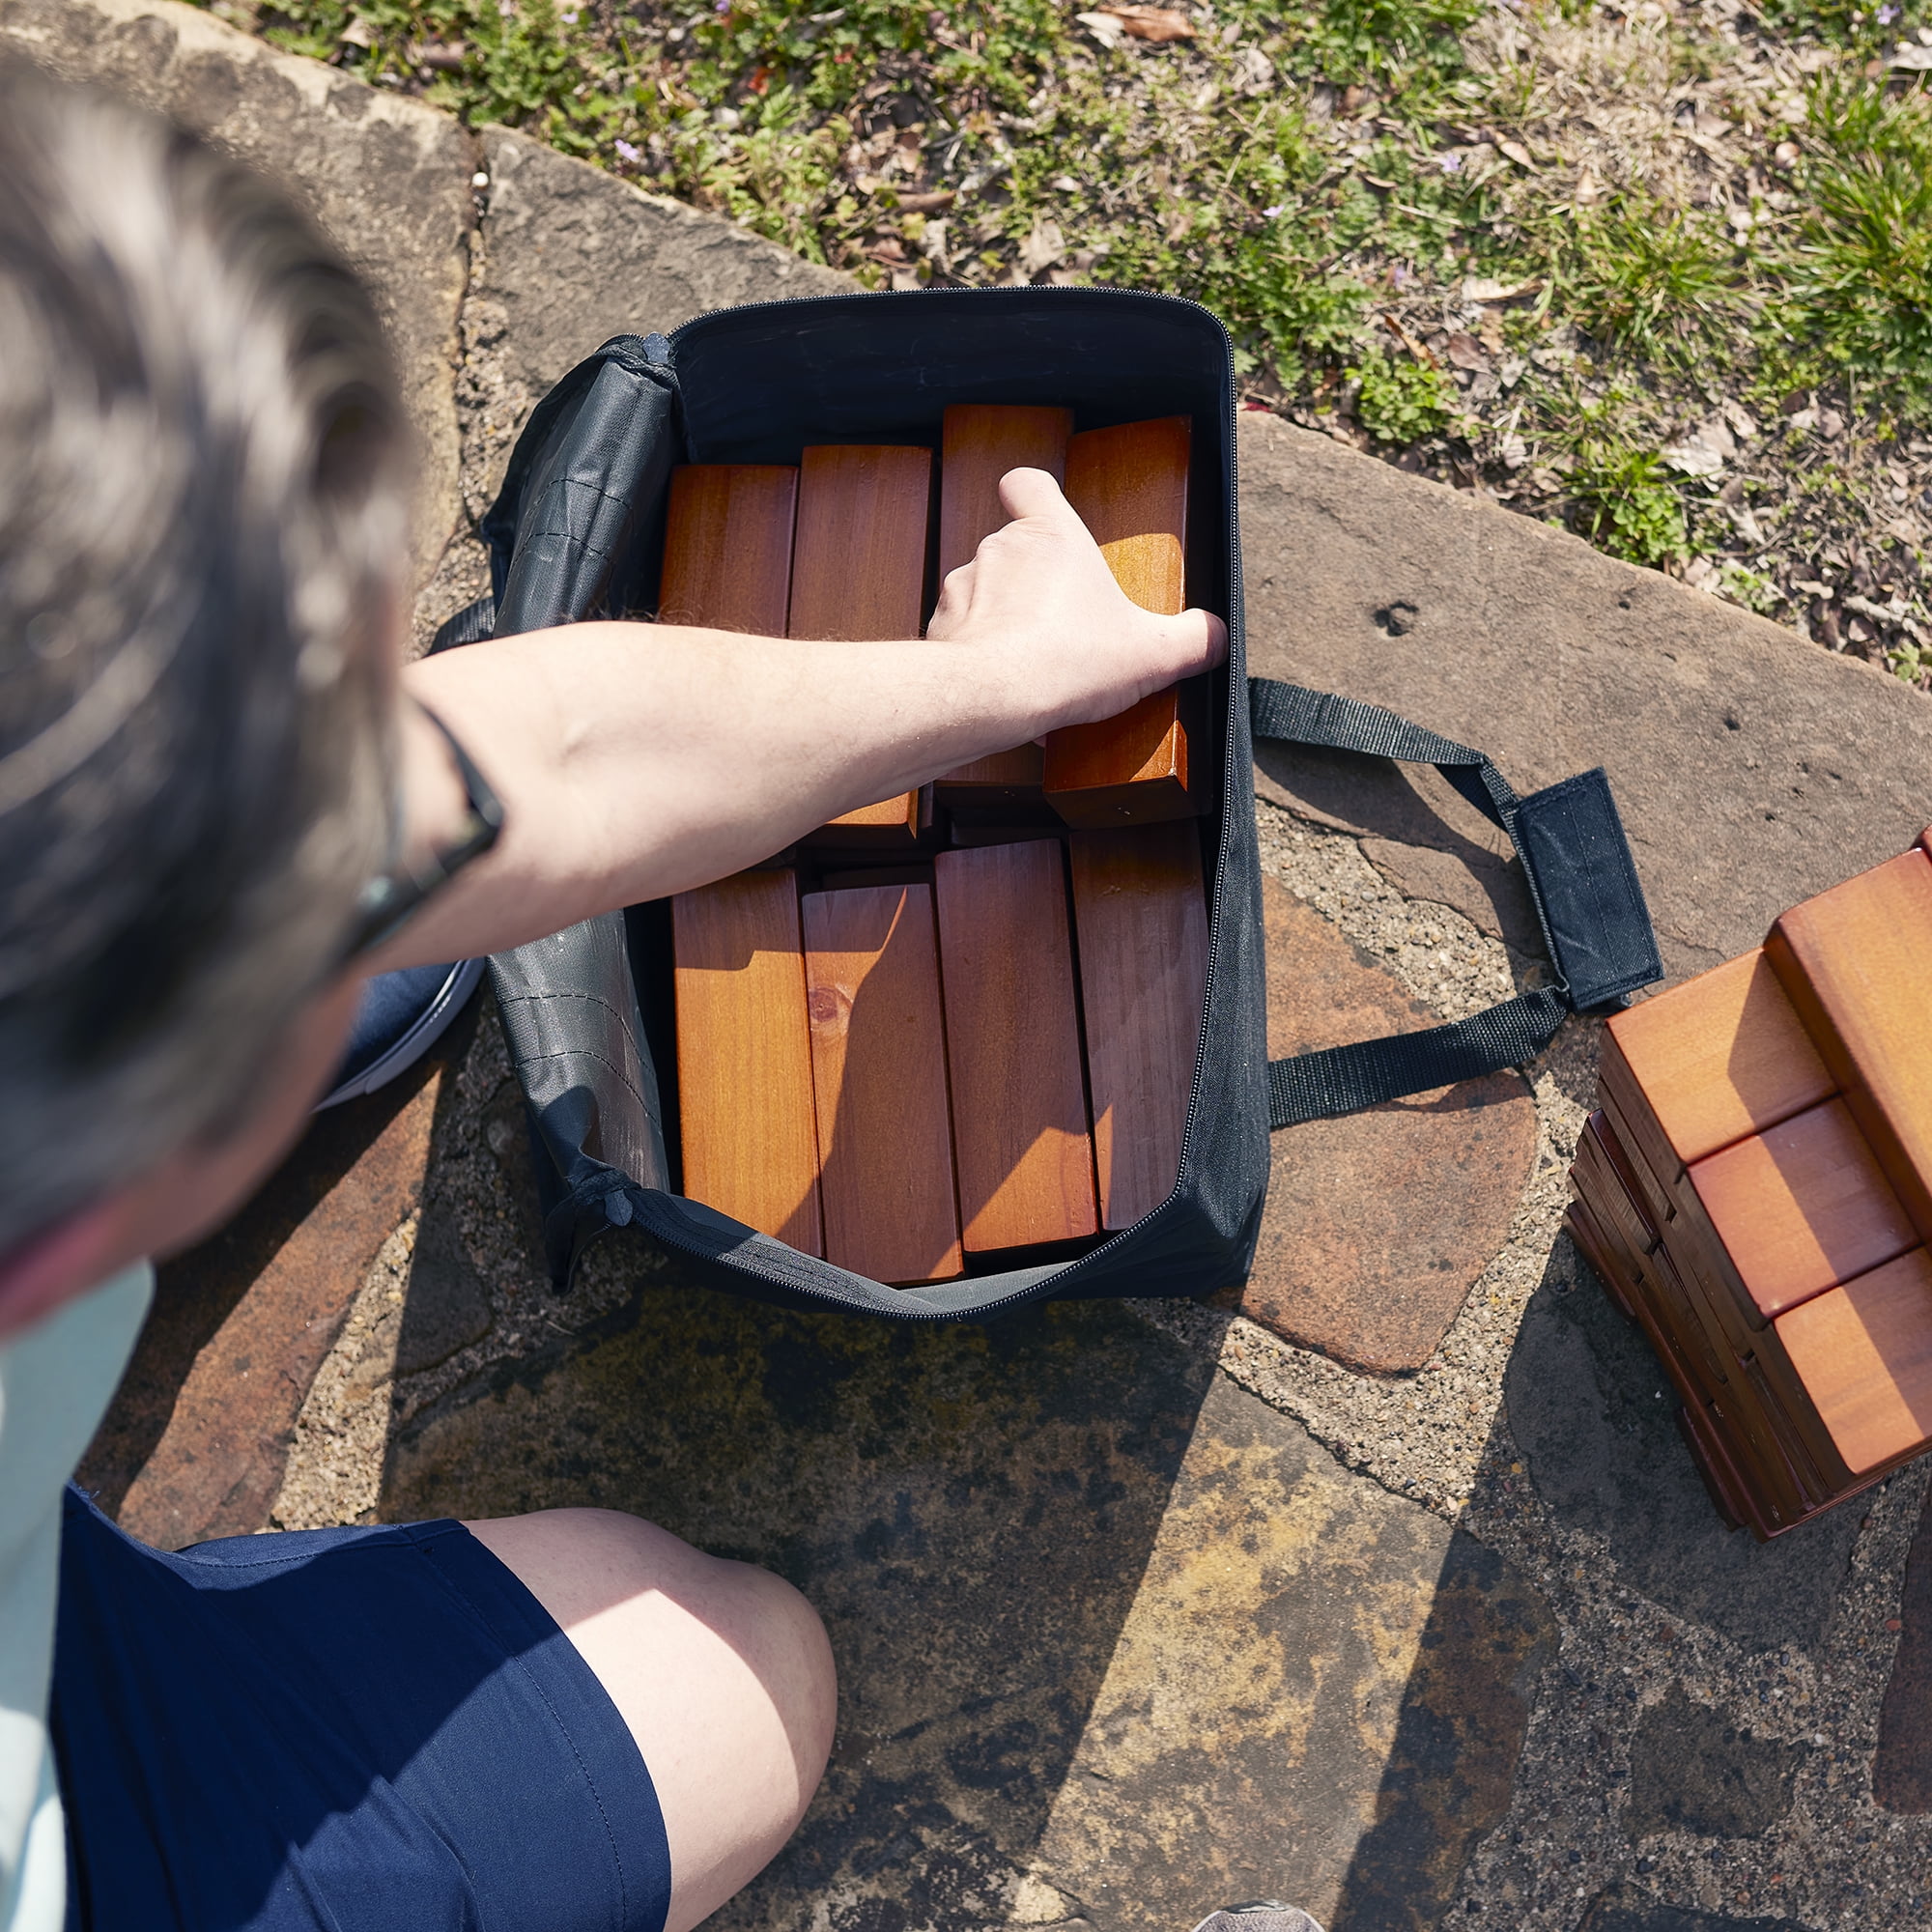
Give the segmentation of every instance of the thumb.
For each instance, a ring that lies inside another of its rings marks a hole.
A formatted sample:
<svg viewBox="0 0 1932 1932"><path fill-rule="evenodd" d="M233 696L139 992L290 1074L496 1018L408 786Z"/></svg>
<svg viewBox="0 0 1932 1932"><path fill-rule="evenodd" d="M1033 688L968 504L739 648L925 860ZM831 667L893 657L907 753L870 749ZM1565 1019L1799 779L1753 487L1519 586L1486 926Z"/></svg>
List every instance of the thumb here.
<svg viewBox="0 0 1932 1932"><path fill-rule="evenodd" d="M1177 678L1211 669L1226 658L1228 647L1227 626L1220 617L1201 608L1191 607L1163 621L1168 639L1179 660L1174 673Z"/></svg>
<svg viewBox="0 0 1932 1932"><path fill-rule="evenodd" d="M999 494L1003 508L1011 520L1038 518L1052 522L1074 515L1060 486L1049 472L1039 469L1020 468L1007 472L1000 481Z"/></svg>

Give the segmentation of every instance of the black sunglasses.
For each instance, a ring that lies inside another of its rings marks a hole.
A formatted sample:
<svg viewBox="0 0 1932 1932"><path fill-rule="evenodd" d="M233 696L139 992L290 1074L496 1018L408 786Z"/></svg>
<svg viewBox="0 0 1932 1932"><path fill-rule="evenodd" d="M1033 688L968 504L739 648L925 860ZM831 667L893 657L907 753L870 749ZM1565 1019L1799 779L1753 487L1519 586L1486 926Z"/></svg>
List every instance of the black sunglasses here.
<svg viewBox="0 0 1932 1932"><path fill-rule="evenodd" d="M456 874L494 846L500 835L504 813L499 800L450 729L436 713L417 701L417 707L446 741L466 793L467 814L461 835L447 846L432 856L419 871L384 871L364 886L358 901L355 923L335 960L337 970L384 946Z"/></svg>

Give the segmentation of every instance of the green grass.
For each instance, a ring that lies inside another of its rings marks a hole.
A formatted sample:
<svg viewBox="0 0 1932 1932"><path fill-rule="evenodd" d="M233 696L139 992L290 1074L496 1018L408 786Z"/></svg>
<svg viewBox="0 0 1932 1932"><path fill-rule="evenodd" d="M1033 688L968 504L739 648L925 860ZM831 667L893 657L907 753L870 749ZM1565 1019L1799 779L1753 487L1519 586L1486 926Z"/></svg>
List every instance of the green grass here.
<svg viewBox="0 0 1932 1932"><path fill-rule="evenodd" d="M281 44L421 94L475 124L504 121L648 187L710 209L870 285L1050 277L1166 290L1204 300L1227 321L1250 394L1444 478L1479 472L1504 497L1634 561L1675 570L1708 554L1703 581L1748 607L1797 618L1827 554L1890 544L1887 561L1861 565L1920 594L1922 560L1878 533L1900 512L1892 466L1932 431L1932 106L1917 78L1870 71L1919 17L1833 0L1757 0L1739 30L1806 50L1807 92L1747 87L1749 47L1687 6L1646 39L1589 0L1527 0L1517 43L1497 40L1494 0L1227 0L1190 14L1195 38L1168 47L1103 46L1063 0L210 0ZM1662 454L1723 400L1746 403L1767 429L1747 453L1755 526L1719 484L1671 469ZM1592 179L1582 90L1654 114L1654 136L1618 178ZM1891 629L1866 650L1918 681L1932 677L1909 629ZM1481 322L1486 377L1444 365L1443 336ZM1483 314L1461 298L1472 275L1529 291ZM1810 430L1781 434L1779 409L1808 398ZM1563 35L1594 37L1584 57L1565 54Z"/></svg>

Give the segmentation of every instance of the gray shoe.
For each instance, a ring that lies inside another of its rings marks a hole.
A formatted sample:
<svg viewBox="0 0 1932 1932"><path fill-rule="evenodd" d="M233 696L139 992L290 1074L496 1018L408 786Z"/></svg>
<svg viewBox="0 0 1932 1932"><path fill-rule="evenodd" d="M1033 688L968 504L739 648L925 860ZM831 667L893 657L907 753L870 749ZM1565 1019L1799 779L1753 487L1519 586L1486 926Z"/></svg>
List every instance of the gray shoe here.
<svg viewBox="0 0 1932 1932"><path fill-rule="evenodd" d="M1323 1932L1323 1928L1309 1915L1298 1908L1274 1900L1261 1900L1223 1907L1205 1918L1193 1932Z"/></svg>

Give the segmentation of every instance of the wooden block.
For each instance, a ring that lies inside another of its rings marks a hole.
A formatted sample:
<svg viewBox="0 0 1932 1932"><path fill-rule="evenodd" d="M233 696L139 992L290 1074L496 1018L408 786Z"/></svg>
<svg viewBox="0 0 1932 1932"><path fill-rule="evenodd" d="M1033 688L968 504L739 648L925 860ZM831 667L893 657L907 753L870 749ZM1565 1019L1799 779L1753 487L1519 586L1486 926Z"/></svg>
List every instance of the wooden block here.
<svg viewBox="0 0 1932 1932"><path fill-rule="evenodd" d="M1779 1460L1761 1456L1741 1426L1738 1408L1726 1388L1709 1385L1685 1345L1684 1330L1675 1311L1682 1293L1671 1272L1667 1255L1661 1249L1646 1257L1634 1257L1584 1196L1572 1203L1568 1222L1577 1246L1642 1331L1680 1402L1727 1444L1727 1461L1740 1472L1765 1534L1773 1533L1807 1506ZM1579 1144L1579 1165L1587 1170L1594 1156Z"/></svg>
<svg viewBox="0 0 1932 1932"><path fill-rule="evenodd" d="M1662 1236L1678 1212L1670 1193L1654 1175L1647 1151L1650 1142L1633 1129L1631 1109L1622 1104L1619 1090L1604 1072L1604 1063L1614 1055L1614 1047L1605 1037L1600 1067L1598 1106L1629 1157L1630 1169L1638 1181L1638 1197L1649 1222ZM1636 1103L1641 1107L1641 1094Z"/></svg>
<svg viewBox="0 0 1932 1932"><path fill-rule="evenodd" d="M1932 1437L1932 1257L1920 1246L1779 1318L1778 1336L1850 1470L1864 1476L1919 1452Z"/></svg>
<svg viewBox="0 0 1932 1932"><path fill-rule="evenodd" d="M1740 1310L1753 1329L1816 1294L1877 1265L1914 1245L1917 1234L1842 1100L1834 1098L1690 1166L1687 1205L1702 1210L1693 1224L1719 1272L1738 1293Z"/></svg>
<svg viewBox="0 0 1932 1932"><path fill-rule="evenodd" d="M1671 1183L1688 1165L1827 1099L1836 1087L1761 949L1616 1014L1606 1023L1603 1078L1661 1179Z"/></svg>
<svg viewBox="0 0 1932 1932"><path fill-rule="evenodd" d="M983 405L954 405L946 409L943 420L938 567L942 578L972 560L984 538L1009 521L999 499L998 484L1009 471L1019 467L1044 469L1065 486L1072 417L1070 410L1052 407Z"/></svg>
<svg viewBox="0 0 1932 1932"><path fill-rule="evenodd" d="M806 835L803 843L813 848L863 854L908 854L934 820L933 787L928 785L842 814Z"/></svg>
<svg viewBox="0 0 1932 1932"><path fill-rule="evenodd" d="M974 760L942 776L934 785L937 803L954 815L982 820L1026 810L1043 811L1043 750L1039 745L1032 744Z"/></svg>
<svg viewBox="0 0 1932 1932"><path fill-rule="evenodd" d="M1065 490L1128 597L1146 609L1173 615L1185 606L1184 556L1191 422L1187 417L1171 417L1082 433L1068 444ZM1150 696L1115 719L1055 731L1046 740L1045 795L1067 823L1093 830L1191 815L1189 758L1190 718L1181 686Z"/></svg>
<svg viewBox="0 0 1932 1932"><path fill-rule="evenodd" d="M1062 821L1049 814L1049 823L1044 825L1022 816L981 818L970 814L964 818L954 816L950 827L948 841L954 849L970 849L1002 844L1048 839L1063 841L1067 835Z"/></svg>
<svg viewBox="0 0 1932 1932"><path fill-rule="evenodd" d="M658 614L660 623L700 626L768 637L784 637L786 630L798 470L788 466L702 465L679 467L671 475Z"/></svg>
<svg viewBox="0 0 1932 1932"><path fill-rule="evenodd" d="M984 538L1009 521L998 496L999 481L1011 469L1022 467L1045 469L1064 485L1067 443L1072 432L1072 412L1056 407L954 405L945 411L942 443L938 566L941 579L972 560ZM958 809L989 808L1037 794L1043 781L1041 748L1031 744L960 766L939 780L939 803Z"/></svg>
<svg viewBox="0 0 1932 1932"><path fill-rule="evenodd" d="M822 1253L817 1148L796 876L789 870L750 871L674 897L672 904L675 1006L684 1193L814 1257Z"/></svg>
<svg viewBox="0 0 1932 1932"><path fill-rule="evenodd" d="M1918 847L1791 910L1776 923L1767 950L1784 987L1811 1034L1922 1238L1932 1240L1932 855Z"/></svg>
<svg viewBox="0 0 1932 1932"><path fill-rule="evenodd" d="M951 1278L962 1273L932 889L923 883L809 894L802 900L808 1008L821 1164L825 1259L882 1282L901 1284Z"/></svg>
<svg viewBox="0 0 1932 1932"><path fill-rule="evenodd" d="M1083 1076L1061 848L1057 840L1033 840L937 854L935 871L942 980L964 1248L970 1253L1066 1239L1097 1233L1094 1172Z"/></svg>
<svg viewBox="0 0 1932 1932"><path fill-rule="evenodd" d="M930 864L912 864L900 866L883 867L875 866L821 872L817 888L820 892L834 892L885 886L915 885L932 886L932 869Z"/></svg>
<svg viewBox="0 0 1932 1932"><path fill-rule="evenodd" d="M1175 1185L1204 1012L1208 928L1197 830L1187 821L1117 832L1076 832L1068 843L1102 1227L1124 1229L1165 1201Z"/></svg>
<svg viewBox="0 0 1932 1932"><path fill-rule="evenodd" d="M824 445L806 448L801 460L788 635L803 639L858 641L914 639L922 633L932 457L925 448L878 445ZM921 794L914 792L837 817L828 829L858 836L852 842L902 847L916 841L921 826Z"/></svg>
<svg viewBox="0 0 1932 1932"><path fill-rule="evenodd" d="M1708 1419L1700 1417L1687 1405L1679 1405L1678 1425L1709 1496L1727 1528L1749 1527L1758 1542L1768 1541L1775 1532L1764 1524L1748 1501L1735 1466Z"/></svg>

